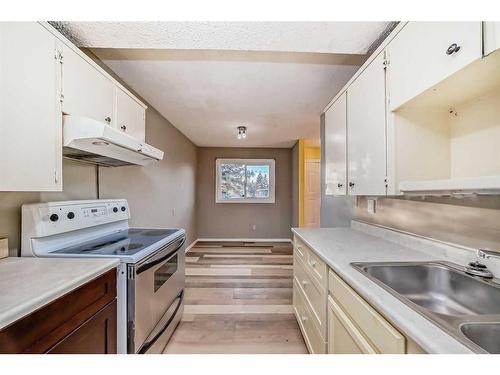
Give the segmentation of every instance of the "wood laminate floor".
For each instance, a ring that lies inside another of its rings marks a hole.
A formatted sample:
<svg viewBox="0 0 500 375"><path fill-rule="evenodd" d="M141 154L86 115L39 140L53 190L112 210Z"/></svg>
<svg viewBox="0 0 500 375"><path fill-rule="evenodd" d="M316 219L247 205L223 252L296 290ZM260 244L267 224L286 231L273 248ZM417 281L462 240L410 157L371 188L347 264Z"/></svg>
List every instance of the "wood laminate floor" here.
<svg viewBox="0 0 500 375"><path fill-rule="evenodd" d="M166 353L308 353L292 309L292 289L293 267L292 246L288 243L262 243L257 244L200 242L186 254L186 272L185 311L182 319L165 350Z"/></svg>

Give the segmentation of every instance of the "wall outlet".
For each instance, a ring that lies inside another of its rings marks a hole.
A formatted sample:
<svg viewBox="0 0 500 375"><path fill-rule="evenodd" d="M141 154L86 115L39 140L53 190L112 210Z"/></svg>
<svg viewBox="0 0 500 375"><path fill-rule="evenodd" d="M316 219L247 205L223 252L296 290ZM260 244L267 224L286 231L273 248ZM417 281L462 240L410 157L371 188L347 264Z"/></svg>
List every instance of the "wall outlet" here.
<svg viewBox="0 0 500 375"><path fill-rule="evenodd" d="M252 231L256 231L257 227L256 224L253 224L251 227Z"/></svg>
<svg viewBox="0 0 500 375"><path fill-rule="evenodd" d="M367 209L368 213L375 214L376 212L376 199L367 199Z"/></svg>

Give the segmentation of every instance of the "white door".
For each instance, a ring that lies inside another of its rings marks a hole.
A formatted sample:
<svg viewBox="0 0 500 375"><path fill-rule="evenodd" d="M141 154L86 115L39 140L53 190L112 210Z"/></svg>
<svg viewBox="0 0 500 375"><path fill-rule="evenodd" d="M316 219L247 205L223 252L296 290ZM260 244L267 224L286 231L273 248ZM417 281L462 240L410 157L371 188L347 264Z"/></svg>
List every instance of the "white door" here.
<svg viewBox="0 0 500 375"><path fill-rule="evenodd" d="M349 87L347 91L347 127L348 194L355 195L386 195L386 105L384 56L382 51L373 61Z"/></svg>
<svg viewBox="0 0 500 375"><path fill-rule="evenodd" d="M63 112L67 114L83 116L91 118L98 121L114 124L113 114L115 89L113 82L106 77L77 53L65 45L63 56L64 56L63 71L63 92L64 96L63 107Z"/></svg>
<svg viewBox="0 0 500 375"><path fill-rule="evenodd" d="M484 22L484 54L485 56L495 51L500 48L500 22Z"/></svg>
<svg viewBox="0 0 500 375"><path fill-rule="evenodd" d="M128 94L118 87L116 87L116 127L120 130L141 141L145 141L145 108L128 95Z"/></svg>
<svg viewBox="0 0 500 375"><path fill-rule="evenodd" d="M346 93L343 93L332 105L325 113L325 171L326 195L345 195L347 192L346 138L347 124L347 110Z"/></svg>
<svg viewBox="0 0 500 375"><path fill-rule="evenodd" d="M21 23L0 23L0 191L62 191L62 128L61 105L59 98L60 91L61 65L57 59L56 38L41 25L34 22L25 22Z"/></svg>
<svg viewBox="0 0 500 375"><path fill-rule="evenodd" d="M386 49L389 62L388 83L391 110L396 109L411 99L425 91L482 56L481 22L409 22L390 43Z"/></svg>
<svg viewBox="0 0 500 375"><path fill-rule="evenodd" d="M304 223L305 227L316 228L320 228L320 186L321 182L320 171L320 160L309 160L304 163L304 215Z"/></svg>

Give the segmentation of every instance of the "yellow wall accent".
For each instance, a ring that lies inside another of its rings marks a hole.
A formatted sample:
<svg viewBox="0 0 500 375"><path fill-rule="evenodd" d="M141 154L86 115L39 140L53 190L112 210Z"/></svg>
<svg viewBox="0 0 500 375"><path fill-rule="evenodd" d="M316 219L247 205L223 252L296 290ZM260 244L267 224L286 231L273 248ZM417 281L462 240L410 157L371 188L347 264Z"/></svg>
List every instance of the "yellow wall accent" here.
<svg viewBox="0 0 500 375"><path fill-rule="evenodd" d="M304 139L299 139L299 159L298 166L299 170L298 174L299 180L298 186L299 212L299 227L304 227L304 168L305 152Z"/></svg>
<svg viewBox="0 0 500 375"><path fill-rule="evenodd" d="M304 150L304 155L305 160L318 160L321 158L320 147L305 147Z"/></svg>
<svg viewBox="0 0 500 375"><path fill-rule="evenodd" d="M298 187L298 196L299 202L298 206L299 210L298 217L298 221L299 227L304 227L304 197L305 189L304 191L305 182L304 165L307 160L319 160L321 157L320 147L312 147L306 146L306 139L299 139L299 156L298 169L299 167L298 176L299 180Z"/></svg>

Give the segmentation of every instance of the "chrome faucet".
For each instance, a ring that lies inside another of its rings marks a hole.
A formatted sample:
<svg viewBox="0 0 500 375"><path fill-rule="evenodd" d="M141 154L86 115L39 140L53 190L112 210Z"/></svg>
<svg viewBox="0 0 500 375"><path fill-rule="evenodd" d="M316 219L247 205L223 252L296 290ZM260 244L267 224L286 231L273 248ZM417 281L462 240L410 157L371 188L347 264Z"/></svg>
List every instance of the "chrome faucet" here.
<svg viewBox="0 0 500 375"><path fill-rule="evenodd" d="M478 249L477 252L477 257L483 259L496 258L500 258L500 252L491 250L489 249Z"/></svg>
<svg viewBox="0 0 500 375"><path fill-rule="evenodd" d="M480 259L488 259L492 257L496 258L500 258L500 253L498 252L487 249L478 249L476 254L478 258L478 260L474 262L470 262L465 268L465 272L471 275L489 279L493 278L494 276L487 268L487 266L480 262Z"/></svg>

